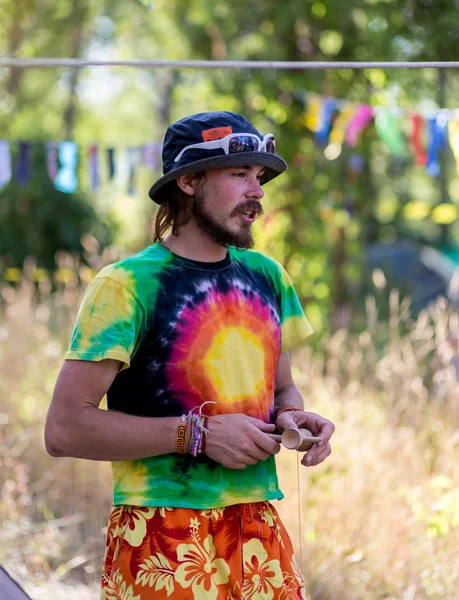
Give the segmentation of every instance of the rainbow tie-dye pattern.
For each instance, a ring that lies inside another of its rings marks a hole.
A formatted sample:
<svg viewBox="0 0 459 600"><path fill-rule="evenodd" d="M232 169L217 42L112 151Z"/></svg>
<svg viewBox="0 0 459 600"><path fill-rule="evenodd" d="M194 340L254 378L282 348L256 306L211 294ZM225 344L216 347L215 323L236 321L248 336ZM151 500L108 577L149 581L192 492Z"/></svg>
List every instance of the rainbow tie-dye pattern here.
<svg viewBox="0 0 459 600"><path fill-rule="evenodd" d="M89 286L79 312L67 359L99 361L108 357L124 363L107 394L109 409L150 417L180 416L209 399L219 404L208 406L208 414L241 413L269 422L273 416L276 371L280 353L289 350L310 335L312 330L304 315L288 275L277 262L257 252L230 249L224 261L204 263L177 257L158 243L136 255L102 270ZM145 459L113 462L114 504L195 508L212 508L247 502L270 500L283 497L278 485L274 457L246 467L243 471L228 469L204 456L194 458L188 455L169 454Z"/></svg>

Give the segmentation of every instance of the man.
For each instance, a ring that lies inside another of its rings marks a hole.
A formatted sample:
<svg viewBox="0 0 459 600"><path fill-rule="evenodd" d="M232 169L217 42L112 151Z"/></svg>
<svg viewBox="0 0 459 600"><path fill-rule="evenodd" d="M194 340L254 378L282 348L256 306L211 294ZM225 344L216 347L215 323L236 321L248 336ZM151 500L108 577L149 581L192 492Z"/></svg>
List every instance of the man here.
<svg viewBox="0 0 459 600"><path fill-rule="evenodd" d="M114 505L110 517L102 579L102 599L136 600L172 598L201 600L306 598L302 577L293 555L292 544L270 500L283 498L277 482L274 456L281 447L269 434L291 427L305 427L321 438L303 458L305 466L320 464L329 454L333 424L317 415L303 411L303 401L291 378L288 350L312 333L287 274L277 262L253 251L252 224L262 211L263 184L285 171L287 163L275 153L274 136L263 136L242 116L227 112L195 114L169 126L163 146L163 176L151 187L149 195L158 205L154 245L134 256L103 269L87 289L49 411L45 434L48 451L53 455L113 461ZM109 411L99 410L100 401L106 392Z"/></svg>

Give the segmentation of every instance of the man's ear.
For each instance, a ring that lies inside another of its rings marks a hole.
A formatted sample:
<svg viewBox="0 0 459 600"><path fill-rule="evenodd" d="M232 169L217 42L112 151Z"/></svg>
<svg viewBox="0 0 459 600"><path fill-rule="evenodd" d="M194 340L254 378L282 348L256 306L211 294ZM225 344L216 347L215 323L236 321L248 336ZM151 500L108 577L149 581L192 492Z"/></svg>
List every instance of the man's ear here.
<svg viewBox="0 0 459 600"><path fill-rule="evenodd" d="M187 174L181 176L177 178L177 184L181 190L190 196L194 196L196 193L199 181L194 174Z"/></svg>

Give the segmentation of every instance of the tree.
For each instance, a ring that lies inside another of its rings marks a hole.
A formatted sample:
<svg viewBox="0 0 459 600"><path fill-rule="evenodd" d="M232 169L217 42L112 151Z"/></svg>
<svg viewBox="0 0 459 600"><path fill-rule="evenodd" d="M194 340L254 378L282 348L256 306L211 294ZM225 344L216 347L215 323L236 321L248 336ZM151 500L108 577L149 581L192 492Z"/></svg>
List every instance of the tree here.
<svg viewBox="0 0 459 600"><path fill-rule="evenodd" d="M81 72L77 90L74 137L86 141L96 134L99 142L112 143L122 137L130 144L163 137L165 122L195 111L228 109L245 113L261 130L275 132L280 152L289 161L290 171L267 187L267 216L259 226L259 247L285 263L293 278L311 319L319 330L329 321L335 328L337 315L361 298L366 251L370 243L406 236L436 244L446 229L428 216L433 205L451 196L452 161L446 156L441 186L414 163L409 148L404 157L393 157L370 125L355 148L345 147L332 157L315 138L308 114L308 92L350 101L413 109L422 99L438 97L438 72L431 70L367 70L289 71L253 70L198 71L170 70L136 70ZM76 52L86 56L95 51L125 58L296 60L455 60L455 41L459 33L456 3L411 0L403 4L390 0L354 0L348 3L286 0L281 5L273 0L257 0L249 4L238 0L174 0L87 3L76 28L69 21L79 1L54 4L46 0L40 3L41 14L24 8L25 22L38 27L28 26L29 55L70 55L74 50L67 45L75 30L82 32ZM23 73L8 103L17 107L10 122L0 129L21 137L28 127L42 138L60 135L67 97L58 84L60 72ZM102 103L84 101L81 91L87 86L94 88L103 77L109 83L101 89ZM443 86L446 105L454 98L459 79L454 71ZM4 23L11 33L9 48L21 49L10 12ZM415 221L412 217L421 206L428 209L423 218ZM37 21L41 18L52 35L45 36ZM457 192L451 201L458 202Z"/></svg>
<svg viewBox="0 0 459 600"><path fill-rule="evenodd" d="M35 257L39 267L53 269L55 265L54 257L57 249L82 254L83 250L81 239L84 233L92 233L103 247L112 242L114 227L114 223L107 223L82 194L67 194L57 190L51 181L47 172L44 147L40 145L34 145L32 160L34 167L31 171L28 183L23 188L14 177L0 192L0 253L6 266L19 267L28 256Z"/></svg>

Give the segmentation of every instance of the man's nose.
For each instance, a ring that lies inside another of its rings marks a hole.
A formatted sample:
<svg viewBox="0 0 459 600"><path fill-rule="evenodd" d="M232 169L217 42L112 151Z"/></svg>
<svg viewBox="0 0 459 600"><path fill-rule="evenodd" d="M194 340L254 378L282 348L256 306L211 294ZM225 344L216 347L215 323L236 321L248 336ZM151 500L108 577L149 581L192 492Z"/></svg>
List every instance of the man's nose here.
<svg viewBox="0 0 459 600"><path fill-rule="evenodd" d="M258 179L258 178L254 177L251 181L251 186L248 193L249 197L260 200L264 197L264 192Z"/></svg>

